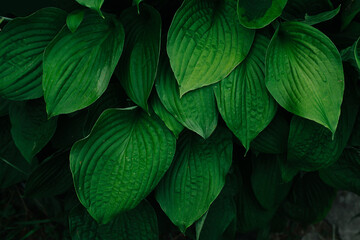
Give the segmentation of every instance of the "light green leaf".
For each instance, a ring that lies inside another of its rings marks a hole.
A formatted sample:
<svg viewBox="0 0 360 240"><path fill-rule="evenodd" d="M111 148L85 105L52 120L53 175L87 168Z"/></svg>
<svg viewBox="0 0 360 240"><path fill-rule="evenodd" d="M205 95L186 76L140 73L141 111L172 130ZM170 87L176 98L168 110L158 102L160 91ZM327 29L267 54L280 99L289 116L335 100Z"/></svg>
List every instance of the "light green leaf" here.
<svg viewBox="0 0 360 240"><path fill-rule="evenodd" d="M69 219L70 234L73 240L86 240L84 239L98 240L158 240L159 238L157 219L156 213L150 204L145 199L134 209L121 214L117 216L110 222L106 224L99 224L93 219L91 217L81 205L79 205L70 212Z"/></svg>
<svg viewBox="0 0 360 240"><path fill-rule="evenodd" d="M174 162L158 186L156 193L156 198L163 210L173 223L183 232L198 219L209 209L210 205L216 198L219 194L225 183L225 177L229 170L232 160L232 137L229 131L223 128L218 128L210 138L206 140L190 132L186 132L181 135L178 142Z"/></svg>
<svg viewBox="0 0 360 240"><path fill-rule="evenodd" d="M122 25L114 18L110 16L104 20L95 13L89 10L85 13L84 20L75 33L71 33L67 27L64 27L46 49L44 56L44 63L43 86L47 112L50 117L60 114L73 112L88 106L97 100L106 89L121 54L124 40L124 31Z"/></svg>
<svg viewBox="0 0 360 240"><path fill-rule="evenodd" d="M249 150L251 141L269 124L275 115L277 108L277 104L266 88L265 83L265 60L266 50L270 40L263 35L257 34L252 47L248 55L243 62L241 62L229 76L224 79L214 87L215 94L219 111L223 118L229 128L241 142L246 149Z"/></svg>
<svg viewBox="0 0 360 240"><path fill-rule="evenodd" d="M157 10L146 4L141 4L141 14L139 15L135 7L128 8L120 15L120 19L125 29L125 47L119 63L117 72L119 77L120 82L130 99L146 111L148 111L148 106L147 101L149 97L155 80L160 51L161 29L161 17Z"/></svg>
<svg viewBox="0 0 360 240"><path fill-rule="evenodd" d="M265 155L263 154L258 157L252 159L252 164L253 168L251 178L251 182L254 193L261 206L267 209L277 208L286 197L291 187L291 183L283 183L282 179L279 159L286 156L284 155Z"/></svg>
<svg viewBox="0 0 360 240"><path fill-rule="evenodd" d="M45 108L45 104L42 99L38 99L31 101L14 103L10 105L9 111L9 115L12 127L11 128L11 134L14 141L16 145L24 157L28 162L31 162L32 158L49 142L55 132L57 124L57 118L53 118L48 120Z"/></svg>
<svg viewBox="0 0 360 240"><path fill-rule="evenodd" d="M335 134L340 114L340 108L342 101L344 89L344 76L340 54L335 46L328 37L316 29L304 23L290 22L285 22L280 25L273 37L268 48L266 56L266 85L271 94L280 105L288 111L300 116L314 121L323 125Z"/></svg>
<svg viewBox="0 0 360 240"><path fill-rule="evenodd" d="M218 0L188 0L183 2L182 6L178 9L171 24L168 34L167 45L167 51L173 71L180 87L180 97L189 91L221 81L245 58L249 51L254 37L255 31L244 28L239 24L236 11L236 2L232 0L216 1Z"/></svg>
<svg viewBox="0 0 360 240"><path fill-rule="evenodd" d="M152 108L154 111L165 124L173 133L176 138L178 138L180 133L181 133L184 128L184 126L177 121L166 109L161 102L158 96L157 97L157 93L155 93L153 97L151 99L151 104Z"/></svg>
<svg viewBox="0 0 360 240"><path fill-rule="evenodd" d="M356 193L358 195L360 195L360 174L359 176L360 168L360 153L359 149L352 148L350 149L345 149L342 154L338 161L329 167L319 171L320 178L327 184L337 189L349 191Z"/></svg>
<svg viewBox="0 0 360 240"><path fill-rule="evenodd" d="M152 191L170 166L175 152L175 138L160 120L151 118L147 113L135 108L126 109L111 109L104 111L96 123L89 136L75 143L70 151L70 166L73 176L75 188L80 202L85 206L92 217L99 223L109 223L116 215L133 208Z"/></svg>
<svg viewBox="0 0 360 240"><path fill-rule="evenodd" d="M195 132L204 138L208 138L216 128L218 119L218 115L215 98L212 87L205 87L193 91L180 98L178 86L173 73L166 57L162 56L160 60L156 84L156 89L159 97L163 105L172 116L185 127Z"/></svg>
<svg viewBox="0 0 360 240"><path fill-rule="evenodd" d="M64 152L66 153L56 154L50 157L43 162L31 173L26 182L25 191L25 197L49 197L63 193L67 190L71 188L73 185L71 174L69 167L68 157L68 152Z"/></svg>
<svg viewBox="0 0 360 240"><path fill-rule="evenodd" d="M353 96L356 94L350 95L349 91L351 91L351 83L346 92L338 127L333 138L330 132L323 126L309 120L294 116L291 122L288 142L287 161L290 166L305 171L313 171L330 166L332 164L339 158L349 139L355 122L359 107L358 104L359 98Z"/></svg>
<svg viewBox="0 0 360 240"><path fill-rule="evenodd" d="M102 14L101 10L100 10L104 2L104 0L76 0L78 3L89 8L94 10L98 12L101 17L104 18L103 14Z"/></svg>
<svg viewBox="0 0 360 240"><path fill-rule="evenodd" d="M44 49L60 30L65 23L66 13L62 10L54 8L44 8L27 17L17 18L9 22L0 32L0 96L14 100L23 100L39 98L43 95L42 84L42 60Z"/></svg>
<svg viewBox="0 0 360 240"><path fill-rule="evenodd" d="M256 29L263 28L269 24L278 17L280 16L288 0L266 0L259 2L255 4L253 2L246 0L238 0L238 4L237 9L239 19L241 24L247 28Z"/></svg>
<svg viewBox="0 0 360 240"><path fill-rule="evenodd" d="M281 114L276 114L274 118L271 122L251 143L251 149L259 152L271 154L278 154L285 153L287 149L288 136L289 132L289 124L285 117Z"/></svg>
<svg viewBox="0 0 360 240"><path fill-rule="evenodd" d="M77 10L69 14L68 15L66 19L66 23L70 31L73 33L77 30L84 18L85 11L83 10Z"/></svg>
<svg viewBox="0 0 360 240"><path fill-rule="evenodd" d="M308 24L309 25L314 25L323 22L327 21L335 17L340 11L341 6L340 4L337 8L332 10L323 12L315 15L310 15L306 14L305 16L305 20L301 22Z"/></svg>

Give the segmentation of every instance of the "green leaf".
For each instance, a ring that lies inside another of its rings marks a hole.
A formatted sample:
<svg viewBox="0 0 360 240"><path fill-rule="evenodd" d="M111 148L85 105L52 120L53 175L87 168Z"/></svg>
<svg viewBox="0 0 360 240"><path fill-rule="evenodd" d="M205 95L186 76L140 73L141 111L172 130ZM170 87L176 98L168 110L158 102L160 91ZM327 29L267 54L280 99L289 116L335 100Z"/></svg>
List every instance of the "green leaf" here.
<svg viewBox="0 0 360 240"><path fill-rule="evenodd" d="M285 155L260 155L260 156L252 160L253 169L251 177L251 182L254 193L261 206L267 209L277 208L282 202L286 197L289 191L290 191L291 183L284 183L282 180L279 158L285 157Z"/></svg>
<svg viewBox="0 0 360 240"><path fill-rule="evenodd" d="M56 154L50 157L43 162L32 172L27 180L25 188L25 197L48 197L56 195L63 193L67 190L73 186L71 174L69 167L68 156L68 152L64 152L66 153Z"/></svg>
<svg viewBox="0 0 360 240"><path fill-rule="evenodd" d="M153 97L151 99L151 104L152 108L154 111L165 124L172 132L176 138L178 138L180 133L181 133L184 128L184 126L175 119L166 109L161 102L156 92Z"/></svg>
<svg viewBox="0 0 360 240"><path fill-rule="evenodd" d="M327 168L323 169L319 171L320 178L327 184L337 189L349 191L356 193L358 195L360 195L360 174L359 176L360 168L360 153L359 149L352 148L350 149L345 149L342 154L338 161L337 161L332 165Z"/></svg>
<svg viewBox="0 0 360 240"><path fill-rule="evenodd" d="M47 112L50 117L60 114L73 112L86 107L96 101L103 93L107 87L114 70L122 52L124 37L124 31L122 25L114 18L110 16L104 20L95 13L89 10L85 13L84 20L75 33L71 33L69 29L65 26L45 50L44 59L44 67L43 82L44 96L46 103Z"/></svg>
<svg viewBox="0 0 360 240"><path fill-rule="evenodd" d="M73 175L75 188L79 199L94 219L100 223L109 223L117 214L132 209L154 189L171 164L175 150L175 138L167 128L159 120L151 118L147 113L134 108L126 109L109 109L103 113L95 124L89 136L75 143L70 151L70 167Z"/></svg>
<svg viewBox="0 0 360 240"><path fill-rule="evenodd" d="M280 25L273 37L268 48L266 56L266 85L271 94L280 105L288 111L300 116L314 121L323 125L335 134L340 114L340 108L342 101L344 89L344 76L340 54L329 38L318 30L304 23L290 22L285 22Z"/></svg>
<svg viewBox="0 0 360 240"><path fill-rule="evenodd" d="M94 10L98 12L101 17L104 18L104 17L100 9L102 6L104 2L104 0L76 0L78 3L89 8Z"/></svg>
<svg viewBox="0 0 360 240"><path fill-rule="evenodd" d="M251 141L269 124L275 115L277 108L277 104L266 88L265 83L265 60L266 50L269 43L269 39L260 34L257 34L251 49L244 61L240 63L231 74L214 87L215 94L219 111L223 118L229 128L241 142L246 149L249 150Z"/></svg>
<svg viewBox="0 0 360 240"><path fill-rule="evenodd" d="M345 0L344 3L343 12L342 10L341 19L342 21L341 30L343 30L348 27L351 22L356 16L360 11L360 0Z"/></svg>
<svg viewBox="0 0 360 240"><path fill-rule="evenodd" d="M181 135L178 141L174 162L158 186L156 193L156 198L163 210L173 223L183 232L198 219L209 209L210 205L216 198L219 194L225 183L225 177L229 170L232 160L232 136L226 129L218 128L210 138L206 140L190 132L186 132Z"/></svg>
<svg viewBox="0 0 360 240"><path fill-rule="evenodd" d="M134 209L121 214L117 216L110 222L106 224L99 224L93 219L91 217L81 205L79 205L70 212L69 219L70 235L73 240L84 240L84 239L101 240L158 240L159 238L157 219L156 213L150 204L145 199Z"/></svg>
<svg viewBox="0 0 360 240"><path fill-rule="evenodd" d="M287 200L283 205L283 209L288 216L294 220L309 224L318 222L325 218L325 217L331 208L333 201L336 196L336 191L331 187L323 183L316 172L306 174L295 181L292 189Z"/></svg>
<svg viewBox="0 0 360 240"><path fill-rule="evenodd" d="M255 31L244 28L239 24L236 11L236 2L232 0L216 1L218 0L189 0L183 2L182 6L178 9L171 24L168 34L167 45L167 51L173 71L180 87L180 97L189 91L221 81L245 58L249 51L254 37Z"/></svg>
<svg viewBox="0 0 360 240"><path fill-rule="evenodd" d="M216 128L218 119L218 115L215 98L212 87L205 87L192 91L180 98L178 86L173 73L166 57L162 56L160 60L156 84L156 89L159 97L163 105L172 116L185 127L195 132L204 138L208 138Z"/></svg>
<svg viewBox="0 0 360 240"><path fill-rule="evenodd" d="M274 118L271 122L251 143L251 149L259 152L271 154L278 154L285 153L287 149L287 146L289 130L290 125L286 119L282 114L276 114Z"/></svg>
<svg viewBox="0 0 360 240"><path fill-rule="evenodd" d="M307 24L309 25L313 25L327 21L335 17L340 11L341 6L340 4L337 8L332 10L323 12L315 15L311 15L305 14L305 18L302 22Z"/></svg>
<svg viewBox="0 0 360 240"><path fill-rule="evenodd" d="M237 10L239 19L241 24L245 27L253 29L257 29L265 27L278 17L280 16L288 0L266 0L259 2L255 4L253 2L246 0L238 0Z"/></svg>
<svg viewBox="0 0 360 240"><path fill-rule="evenodd" d="M39 98L43 95L42 85L42 61L44 49L60 30L65 23L66 13L62 10L54 8L44 8L27 17L17 18L9 22L0 32L0 96L14 100L23 100Z"/></svg>
<svg viewBox="0 0 360 240"><path fill-rule="evenodd" d="M139 15L135 7L128 8L120 15L120 19L125 29L125 47L119 63L117 72L121 83L128 96L138 105L148 112L148 106L147 102L154 84L159 59L161 34L161 17L157 10L146 4L141 4L141 14Z"/></svg>
<svg viewBox="0 0 360 240"><path fill-rule="evenodd" d="M13 138L16 145L26 160L30 162L37 153L50 141L52 137L55 132L57 124L57 118L53 118L48 120L45 108L45 104L42 99L36 99L36 100L24 102L14 103L11 106L10 104L9 115L12 127L11 128L11 134Z"/></svg>
<svg viewBox="0 0 360 240"><path fill-rule="evenodd" d="M331 1L327 0L288 0L288 1L283 12L281 17L289 21L299 21L300 19L304 19L304 16L309 15L316 15L322 13L322 12L331 11L333 8Z"/></svg>
<svg viewBox="0 0 360 240"><path fill-rule="evenodd" d="M66 23L70 31L73 33L76 31L82 22L84 18L85 11L83 10L77 10L69 14L68 15L66 19Z"/></svg>
<svg viewBox="0 0 360 240"><path fill-rule="evenodd" d="M298 117L294 116L291 122L288 142L287 161L291 166L304 171L313 171L330 166L332 164L339 158L349 139L355 122L357 113L359 108L358 104L359 98L351 96L348 92L352 89L351 85L349 83L349 89L347 89L342 107L342 110L338 127L333 138L330 132L323 126L311 121Z"/></svg>

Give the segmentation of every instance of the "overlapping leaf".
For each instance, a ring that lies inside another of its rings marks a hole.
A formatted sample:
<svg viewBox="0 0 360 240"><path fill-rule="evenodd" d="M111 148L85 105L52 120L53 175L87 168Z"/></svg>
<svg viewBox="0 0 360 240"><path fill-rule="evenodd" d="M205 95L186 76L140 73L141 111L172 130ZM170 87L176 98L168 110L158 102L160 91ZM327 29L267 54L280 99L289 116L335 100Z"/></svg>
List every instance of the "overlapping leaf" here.
<svg viewBox="0 0 360 240"><path fill-rule="evenodd" d="M134 209L126 212L119 215L110 222L106 224L99 224L88 214L84 208L80 205L75 208L70 212L69 219L70 233L73 240L84 240L84 239L101 240L158 240L159 238L157 219L155 211L149 203L145 200Z"/></svg>
<svg viewBox="0 0 360 240"><path fill-rule="evenodd" d="M132 209L153 190L171 164L175 150L175 138L167 128L163 125L161 121L150 117L147 113L135 108L126 109L108 109L99 118L88 137L73 144L70 155L70 167L73 175L75 188L80 202L85 206L92 217L99 223L107 223L120 213Z"/></svg>
<svg viewBox="0 0 360 240"><path fill-rule="evenodd" d="M170 60L171 66L180 87L180 94L181 96L188 92L220 81L224 78L245 58L249 51L254 37L254 31L242 27L239 23L236 11L236 2L232 0L216 1L218 0L188 0L183 3L176 13L172 22L168 33L167 50Z"/></svg>
<svg viewBox="0 0 360 240"><path fill-rule="evenodd" d="M42 72L42 56L45 48L60 30L65 23L66 13L62 10L54 8L44 8L27 17L14 19L5 26L0 33L0 96L10 99L19 100L34 99L42 96L43 92L41 84Z"/></svg>
<svg viewBox="0 0 360 240"><path fill-rule="evenodd" d="M15 143L18 148L26 160L30 162L35 155L49 142L55 132L57 124L57 118L53 118L48 120L45 108L45 105L42 99L33 100L33 101L14 103L10 106L9 115L11 122L11 133Z"/></svg>
<svg viewBox="0 0 360 240"><path fill-rule="evenodd" d="M280 16L288 0L267 0L259 2L255 4L253 2L246 0L238 0L237 10L240 22L245 27L253 29L263 28L269 24L275 19Z"/></svg>
<svg viewBox="0 0 360 240"><path fill-rule="evenodd" d="M215 94L219 111L223 118L229 128L241 142L246 149L249 150L251 141L270 123L276 113L277 105L275 101L267 90L265 84L265 60L266 50L270 40L261 34L257 34L252 47L246 59L231 72L229 76L224 79L214 87Z"/></svg>
<svg viewBox="0 0 360 240"><path fill-rule="evenodd" d="M326 21L330 20L336 16L340 11L341 5L339 5L338 8L328 11L323 12L315 15L310 15L306 14L305 17L304 21L301 22L308 24L309 25L313 25Z"/></svg>
<svg viewBox="0 0 360 240"><path fill-rule="evenodd" d="M44 61L43 86L48 116L54 116L60 114L73 112L88 106L101 96L107 87L111 76L120 57L122 50L124 39L124 31L121 23L111 16L103 19L97 14L89 10L85 14L84 19L76 32L72 33L66 26L61 31L49 45L45 50Z"/></svg>
<svg viewBox="0 0 360 240"><path fill-rule="evenodd" d="M290 112L300 116L314 121L323 125L327 128L334 134L338 123L344 88L344 76L340 54L330 39L318 30L306 24L293 22L287 22L280 25L273 37L269 46L266 57L266 86L272 95L280 105Z"/></svg>
<svg viewBox="0 0 360 240"><path fill-rule="evenodd" d="M178 86L173 73L166 57L162 56L160 60L156 85L156 90L161 101L164 106L173 117L185 127L195 132L204 138L208 138L216 128L218 119L218 115L215 98L212 87L205 87L192 91L180 98Z"/></svg>
<svg viewBox="0 0 360 240"><path fill-rule="evenodd" d="M104 2L104 0L75 0L80 4L96 11L103 17L103 15L100 9L101 9L102 6Z"/></svg>
<svg viewBox="0 0 360 240"><path fill-rule="evenodd" d="M120 15L120 19L125 29L125 35L126 35L123 55L121 57L119 64L118 74L120 82L127 94L134 102L148 112L148 106L147 102L155 80L160 51L161 27L161 17L157 10L146 4L142 4L140 9L141 13L139 15L135 6L127 9Z"/></svg>
<svg viewBox="0 0 360 240"><path fill-rule="evenodd" d="M230 167L232 160L232 149L231 134L225 129L219 127L209 139L205 140L194 134L189 132L183 133L180 138L177 144L177 150L173 164L158 186L156 194L156 198L163 210L173 223L183 232L198 219L209 209L210 205L216 198L219 194L225 183L225 177Z"/></svg>

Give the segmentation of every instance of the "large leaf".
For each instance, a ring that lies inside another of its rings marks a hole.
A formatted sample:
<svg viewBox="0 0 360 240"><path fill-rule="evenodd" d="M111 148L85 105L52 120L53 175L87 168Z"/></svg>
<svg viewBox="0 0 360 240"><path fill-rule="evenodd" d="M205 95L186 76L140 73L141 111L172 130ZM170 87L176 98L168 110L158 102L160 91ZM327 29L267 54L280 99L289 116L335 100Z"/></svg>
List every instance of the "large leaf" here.
<svg viewBox="0 0 360 240"><path fill-rule="evenodd" d="M344 90L344 76L340 54L330 39L318 30L304 23L290 22L285 22L279 26L270 43L266 56L266 86L272 95L280 105L290 112L305 118L312 120L325 126L334 134L337 127Z"/></svg>
<svg viewBox="0 0 360 240"><path fill-rule="evenodd" d="M218 119L218 115L215 98L212 87L204 87L191 92L180 98L178 86L173 73L166 57L162 56L160 61L156 85L156 90L161 101L170 114L185 127L197 133L204 138L208 138L216 128Z"/></svg>
<svg viewBox="0 0 360 240"><path fill-rule="evenodd" d="M214 87L218 107L221 115L229 128L241 142L246 149L249 150L251 141L270 123L276 113L277 105L266 88L265 83L265 60L266 50L269 43L269 39L260 34L257 34L252 47L246 59L231 72L229 76L224 79Z"/></svg>
<svg viewBox="0 0 360 240"><path fill-rule="evenodd" d="M160 120L151 118L148 114L139 109L129 108L127 109L109 109L103 113L95 124L89 136L75 143L70 151L70 167L73 175L75 188L80 202L85 206L92 217L100 223L107 223L118 214L133 208L152 191L170 166L175 152L175 138Z"/></svg>
<svg viewBox="0 0 360 240"><path fill-rule="evenodd" d="M183 3L176 13L169 29L167 45L167 52L169 56L172 69L179 84L181 96L189 91L221 81L225 77L245 58L249 51L254 37L254 31L242 27L237 19L236 6L236 2L232 0L226 0L222 1L214 0L188 0Z"/></svg>
<svg viewBox="0 0 360 240"><path fill-rule="evenodd" d="M278 113L271 122L251 143L251 149L259 152L273 154L278 154L285 153L287 149L288 136L289 132L289 123L283 115Z"/></svg>
<svg viewBox="0 0 360 240"><path fill-rule="evenodd" d="M258 1L255 5L253 2L246 0L238 0L237 10L240 22L245 27L253 29L263 28L269 24L275 19L280 16L288 0L268 0Z"/></svg>
<svg viewBox="0 0 360 240"><path fill-rule="evenodd" d="M96 240L159 240L157 219L155 211L149 203L145 200L134 209L119 215L110 222L106 224L98 224L86 211L80 204L70 212L69 219L70 234L73 240L83 240L87 239Z"/></svg>
<svg viewBox="0 0 360 240"><path fill-rule="evenodd" d="M327 185L319 178L318 174L314 172L315 173L309 173L297 179L294 183L292 190L289 195L287 200L283 205L283 209L288 216L293 219L301 222L308 223L308 224L317 222L325 218L331 207L336 195L336 191L331 187Z"/></svg>
<svg viewBox="0 0 360 240"><path fill-rule="evenodd" d="M120 15L120 19L124 26L126 38L125 39L124 51L120 60L118 73L120 82L127 94L134 102L147 111L148 111L148 106L147 102L155 80L160 51L161 25L161 17L157 10L146 4L142 4L140 10L142 14L139 15L135 6L127 9Z"/></svg>
<svg viewBox="0 0 360 240"><path fill-rule="evenodd" d="M57 118L53 118L48 120L45 108L45 104L42 99L38 99L32 101L13 103L10 107L9 111L9 115L11 122L11 133L15 143L18 148L26 160L30 162L35 155L49 142L55 132L57 124Z"/></svg>
<svg viewBox="0 0 360 240"><path fill-rule="evenodd" d="M229 170L232 160L232 136L226 129L218 128L210 138L206 140L190 132L186 132L181 135L177 144L177 149L174 161L171 167L162 180L157 188L156 198L163 210L173 223L183 232L198 219L209 209L210 205L216 198L219 194L225 183L225 177Z"/></svg>
<svg viewBox="0 0 360 240"><path fill-rule="evenodd" d="M359 149L345 149L338 161L329 167L319 171L320 178L327 184L335 188L342 190L352 191L358 195L360 195L360 153Z"/></svg>
<svg viewBox="0 0 360 240"><path fill-rule="evenodd" d="M280 163L278 158L285 157L284 155L260 155L260 156L252 160L253 165L253 169L251 177L251 182L254 193L261 206L267 209L277 208L286 197L291 187L291 183L283 183L280 168Z"/></svg>
<svg viewBox="0 0 360 240"><path fill-rule="evenodd" d="M0 33L0 96L10 99L19 100L34 99L42 96L43 92L41 84L42 70L42 56L45 48L60 30L65 23L66 13L62 10L54 8L44 8L27 17L17 18L9 22Z"/></svg>
<svg viewBox="0 0 360 240"><path fill-rule="evenodd" d="M104 0L75 0L80 4L96 11L101 15L99 16L103 16L101 11L100 9L102 6L104 2Z"/></svg>
<svg viewBox="0 0 360 240"><path fill-rule="evenodd" d="M124 31L121 23L111 16L103 19L97 14L89 10L85 14L84 19L77 31L73 33L65 26L45 50L44 59L44 63L43 86L48 116L53 116L64 113L70 113L86 107L93 103L100 97L107 87L111 76L120 57L122 50L124 39Z"/></svg>
<svg viewBox="0 0 360 240"><path fill-rule="evenodd" d="M290 125L290 129L288 143L287 163L292 167L305 171L313 171L327 167L335 162L339 158L349 139L355 122L357 113L359 108L358 103L359 99L349 95L347 90L342 109L338 129L337 129L333 138L330 132L324 127L312 121L295 116L293 118ZM350 83L348 88L351 88Z"/></svg>

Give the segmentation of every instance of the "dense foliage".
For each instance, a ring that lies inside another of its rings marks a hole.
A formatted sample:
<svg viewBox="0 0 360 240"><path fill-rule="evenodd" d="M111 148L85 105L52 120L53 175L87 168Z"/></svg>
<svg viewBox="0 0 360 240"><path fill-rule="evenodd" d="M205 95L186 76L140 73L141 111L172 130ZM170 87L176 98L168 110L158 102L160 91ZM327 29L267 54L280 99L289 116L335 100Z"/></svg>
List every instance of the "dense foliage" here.
<svg viewBox="0 0 360 240"><path fill-rule="evenodd" d="M219 239L235 239L238 235L252 233L259 239L268 239L271 232L281 232L291 222L309 224L321 221L330 209L338 188L360 194L360 91L358 82L360 77L360 0L269 0L263 1L237 0L189 0L179 1L157 0L47 0L13 0L0 3L0 195L0 239L140 239Z"/></svg>

